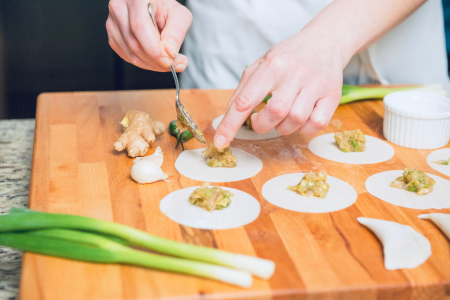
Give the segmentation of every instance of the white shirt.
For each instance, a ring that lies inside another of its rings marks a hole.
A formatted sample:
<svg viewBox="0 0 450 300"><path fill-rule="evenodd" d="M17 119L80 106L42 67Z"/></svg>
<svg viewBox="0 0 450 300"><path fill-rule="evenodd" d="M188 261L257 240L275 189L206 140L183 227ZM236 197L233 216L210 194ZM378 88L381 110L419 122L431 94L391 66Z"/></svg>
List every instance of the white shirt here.
<svg viewBox="0 0 450 300"><path fill-rule="evenodd" d="M297 33L325 7L333 0L187 0L187 5L194 17L192 25L186 36L182 51L191 61L181 76L181 88L224 89L233 89L237 87L244 69L263 55L276 43ZM353 57L344 71L344 82L350 84L382 83L387 84L442 84L450 95L450 83L447 72L447 59L445 45L442 5L440 0L429 0L407 19L368 49Z"/></svg>

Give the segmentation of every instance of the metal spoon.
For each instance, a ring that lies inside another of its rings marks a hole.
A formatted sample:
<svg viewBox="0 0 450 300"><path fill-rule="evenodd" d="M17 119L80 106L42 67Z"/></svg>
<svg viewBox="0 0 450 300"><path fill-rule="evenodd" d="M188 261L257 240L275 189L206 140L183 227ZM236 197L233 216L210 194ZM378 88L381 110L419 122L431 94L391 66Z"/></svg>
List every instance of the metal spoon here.
<svg viewBox="0 0 450 300"><path fill-rule="evenodd" d="M173 75L176 87L176 107L177 117L186 128L195 136L197 140L203 143L207 143L202 132L195 123L192 119L187 111L182 104L179 99L179 92L180 94L179 84L176 72L175 73L174 69L172 65L170 68ZM156 29L158 30L152 10L150 2L148 5L148 10L153 23Z"/></svg>

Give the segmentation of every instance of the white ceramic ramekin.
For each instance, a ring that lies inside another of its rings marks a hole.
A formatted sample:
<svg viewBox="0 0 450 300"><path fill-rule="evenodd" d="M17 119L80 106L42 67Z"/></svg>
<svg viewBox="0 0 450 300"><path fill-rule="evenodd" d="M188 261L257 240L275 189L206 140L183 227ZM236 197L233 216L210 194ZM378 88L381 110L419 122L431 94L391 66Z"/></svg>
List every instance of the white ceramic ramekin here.
<svg viewBox="0 0 450 300"><path fill-rule="evenodd" d="M433 149L445 146L450 141L450 99L446 97L421 92L409 91L402 91L389 94L384 98L384 119L383 130L385 138L396 145L416 149Z"/></svg>

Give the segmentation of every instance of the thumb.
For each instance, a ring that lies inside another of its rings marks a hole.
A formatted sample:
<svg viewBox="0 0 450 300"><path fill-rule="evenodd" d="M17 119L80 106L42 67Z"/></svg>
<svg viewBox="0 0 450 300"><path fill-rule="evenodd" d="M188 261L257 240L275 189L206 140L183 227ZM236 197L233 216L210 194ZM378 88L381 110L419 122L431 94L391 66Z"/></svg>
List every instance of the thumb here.
<svg viewBox="0 0 450 300"><path fill-rule="evenodd" d="M183 43L186 34L192 22L192 14L186 7L177 3L168 10L168 14L165 26L161 34L161 39L164 48L167 53L173 58L177 56L182 43Z"/></svg>

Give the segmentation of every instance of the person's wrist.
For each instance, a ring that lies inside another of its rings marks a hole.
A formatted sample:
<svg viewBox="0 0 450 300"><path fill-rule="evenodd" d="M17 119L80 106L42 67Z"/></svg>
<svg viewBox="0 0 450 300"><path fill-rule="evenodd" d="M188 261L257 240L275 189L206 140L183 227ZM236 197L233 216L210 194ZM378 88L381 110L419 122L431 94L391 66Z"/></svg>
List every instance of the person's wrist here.
<svg viewBox="0 0 450 300"><path fill-rule="evenodd" d="M311 22L304 27L298 34L303 39L308 39L313 42L318 49L327 52L327 55L335 59L339 60L339 63L342 67L343 70L352 57L357 52L357 48L349 35L344 32L339 31L338 29L326 24L323 25L317 22Z"/></svg>

